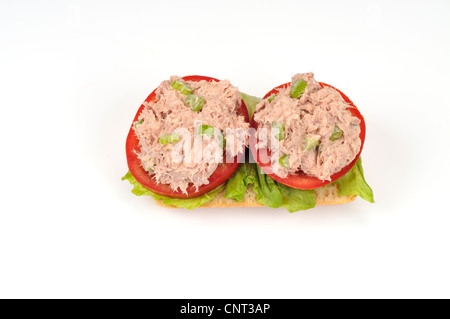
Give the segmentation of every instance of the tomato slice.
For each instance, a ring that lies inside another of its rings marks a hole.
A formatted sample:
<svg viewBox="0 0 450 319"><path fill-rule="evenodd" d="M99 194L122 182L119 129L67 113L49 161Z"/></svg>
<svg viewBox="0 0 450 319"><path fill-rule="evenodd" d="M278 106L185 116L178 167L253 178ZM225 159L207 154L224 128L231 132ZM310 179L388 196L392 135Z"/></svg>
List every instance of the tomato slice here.
<svg viewBox="0 0 450 319"><path fill-rule="evenodd" d="M235 157L231 163L221 163L209 178L209 184L203 185L196 189L192 183L187 187L187 195L178 190L174 192L169 184L158 184L154 178L145 171L141 165L141 162L138 158L136 153L140 151L139 140L133 129L133 123L138 120L139 116L145 107L143 103L138 110L131 125L126 142L126 153L128 166L131 173L139 183L151 191L164 196L175 198L191 198L200 196L216 188L226 182L232 176L239 166L242 161L244 154ZM220 80L213 78L204 76L192 75L181 78L186 81L193 81L197 82L204 80L211 82L214 81L218 82ZM249 122L249 115L244 101L241 101L241 107L238 111L238 114L243 115L246 121ZM152 102L156 100L156 88L147 98L145 102Z"/></svg>
<svg viewBox="0 0 450 319"><path fill-rule="evenodd" d="M331 181L323 181L313 176L307 176L304 172L300 171L295 174L289 174L286 178L282 178L272 173L270 167L271 166L270 159L270 150L267 150L266 155L257 151L255 146L257 141L254 131L250 136L250 148L253 156L256 160L257 163L265 173L275 180L289 187L300 189L315 189L326 185L338 179L346 174L355 164L361 153L364 144L366 132L366 125L363 117L352 101L343 93L339 90L328 84L320 82L318 83L323 87L330 87L336 90L349 105L353 106L348 108L352 115L360 119L360 131L361 147L359 152L353 161L336 173L331 176ZM288 82L273 89L264 96L264 99L275 93L279 93L279 89L289 87L291 83ZM252 118L251 127L257 130L258 124Z"/></svg>

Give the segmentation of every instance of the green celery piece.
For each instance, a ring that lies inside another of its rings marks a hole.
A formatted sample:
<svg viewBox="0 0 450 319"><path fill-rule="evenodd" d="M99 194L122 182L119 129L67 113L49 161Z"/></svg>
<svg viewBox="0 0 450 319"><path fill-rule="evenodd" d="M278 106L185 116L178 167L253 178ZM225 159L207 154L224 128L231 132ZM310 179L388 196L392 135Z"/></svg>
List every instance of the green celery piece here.
<svg viewBox="0 0 450 319"><path fill-rule="evenodd" d="M160 144L162 145L166 145L166 144L178 142L180 138L178 133L171 133L169 134L168 134L160 136L159 141Z"/></svg>
<svg viewBox="0 0 450 319"><path fill-rule="evenodd" d="M224 138L222 133L219 133L218 137L219 143L219 145L222 149L223 148L226 146L226 139Z"/></svg>
<svg viewBox="0 0 450 319"><path fill-rule="evenodd" d="M214 137L215 130L214 127L207 125L200 125L197 132L198 135L206 135L210 137ZM220 132L219 131L218 138L219 146L223 148L224 146L225 148L226 141L222 133Z"/></svg>
<svg viewBox="0 0 450 319"><path fill-rule="evenodd" d="M334 141L338 139L342 136L343 133L341 129L336 125L335 124L334 130L329 139L332 141Z"/></svg>
<svg viewBox="0 0 450 319"><path fill-rule="evenodd" d="M180 79L176 79L178 80L173 81L171 85L174 89L179 91L183 94L186 95L191 94L194 90L193 88L189 86L186 82Z"/></svg>
<svg viewBox="0 0 450 319"><path fill-rule="evenodd" d="M202 135L204 134L208 136L213 137L214 135L214 127L207 125L202 125L198 127L197 135Z"/></svg>
<svg viewBox="0 0 450 319"><path fill-rule="evenodd" d="M285 125L284 123L274 122L272 124L272 129L277 128L278 128L279 132L274 136L280 141L284 139L285 137Z"/></svg>
<svg viewBox="0 0 450 319"><path fill-rule="evenodd" d="M202 109L205 103L205 100L201 97L197 95L193 94L189 94L186 98L186 103L193 111L198 112Z"/></svg>
<svg viewBox="0 0 450 319"><path fill-rule="evenodd" d="M275 94L270 95L267 99L270 104L275 98L276 98L277 94L273 93Z"/></svg>
<svg viewBox="0 0 450 319"><path fill-rule="evenodd" d="M290 96L293 98L298 98L302 95L305 90L307 86L307 82L301 79L299 79L291 83Z"/></svg>
<svg viewBox="0 0 450 319"><path fill-rule="evenodd" d="M282 167L289 168L290 166L289 159L289 155L286 154L284 155L283 156L279 158L279 163Z"/></svg>
<svg viewBox="0 0 450 319"><path fill-rule="evenodd" d="M136 129L136 126L142 124L144 121L144 119L142 119L139 121L134 122L134 126Z"/></svg>
<svg viewBox="0 0 450 319"><path fill-rule="evenodd" d="M305 150L308 151L314 149L319 145L320 139L321 138L317 138L307 135L305 138L305 146L306 144Z"/></svg>

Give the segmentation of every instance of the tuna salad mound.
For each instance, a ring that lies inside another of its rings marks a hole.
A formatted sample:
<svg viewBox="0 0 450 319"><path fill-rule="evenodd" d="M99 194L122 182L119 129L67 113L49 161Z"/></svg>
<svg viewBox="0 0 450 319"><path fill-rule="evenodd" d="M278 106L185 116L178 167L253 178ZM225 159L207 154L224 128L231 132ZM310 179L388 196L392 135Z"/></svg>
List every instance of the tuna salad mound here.
<svg viewBox="0 0 450 319"><path fill-rule="evenodd" d="M168 184L175 191L179 190L184 193L189 186L193 184L196 188L209 183L208 179L214 172L221 162L225 162L228 156L232 158L244 152L244 147L237 147L246 143L245 133L249 126L244 117L237 112L241 107L241 97L237 88L232 86L229 81L225 80L217 82L199 81L185 81L179 77L173 75L169 81L163 81L156 91L156 100L150 103L144 102L145 107L134 125L134 130L139 141L140 150L137 154L142 166L157 183ZM231 141L227 129L235 129L236 134L231 135Z"/></svg>
<svg viewBox="0 0 450 319"><path fill-rule="evenodd" d="M360 129L360 119L353 116L347 108L353 107L344 101L339 92L329 87L322 87L314 78L314 73L295 74L289 87L279 89L278 93L273 94L260 102L256 107L254 119L258 125L259 142L256 147L260 149L269 147L271 151L271 161L273 173L281 178L285 178L290 174L302 172L307 175L316 177L322 181L331 180L331 175L338 172L354 160L361 148ZM266 128L268 137L264 140L261 128Z"/></svg>

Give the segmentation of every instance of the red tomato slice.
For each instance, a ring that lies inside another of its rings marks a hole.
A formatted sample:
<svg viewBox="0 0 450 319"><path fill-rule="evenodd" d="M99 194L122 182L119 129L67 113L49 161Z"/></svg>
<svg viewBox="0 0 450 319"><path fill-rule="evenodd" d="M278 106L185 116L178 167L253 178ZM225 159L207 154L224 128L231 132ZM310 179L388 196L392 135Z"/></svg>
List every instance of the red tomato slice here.
<svg viewBox="0 0 450 319"><path fill-rule="evenodd" d="M319 82L322 87L330 87L339 92L343 99L353 107L346 108L351 112L351 114L361 120L360 129L361 149L352 162L331 176L331 181L323 181L315 177L307 175L301 171L300 171L295 174L290 174L285 178L281 178L271 172L270 165L270 151L269 149L266 155L256 151L255 144L258 143L254 134L250 135L250 148L253 156L263 171L275 180L289 187L300 189L315 189L326 185L338 179L346 174L355 164L361 153L364 144L366 132L366 125L363 117L351 100L342 92L332 86L325 83ZM290 82L279 86L273 89L264 96L264 99L275 93L279 93L279 89L289 87L291 83ZM252 118L251 127L257 130L258 125Z"/></svg>
<svg viewBox="0 0 450 319"><path fill-rule="evenodd" d="M211 191L226 182L232 176L239 166L242 161L243 154L235 157L233 162L229 163L221 163L209 178L209 184L203 185L196 189L192 183L187 187L187 195L178 190L174 192L169 184L157 184L156 180L143 169L141 162L138 158L136 152L140 152L139 141L133 129L133 124L138 118L145 106L142 104L138 110L129 131L126 143L126 149L127 161L131 174L135 177L138 182L151 191L164 196L175 198L190 198L197 197ZM219 80L214 78L203 76L194 75L181 78L186 81L193 81L197 82L204 80L211 82L214 81L218 82ZM241 101L241 107L237 113L244 116L245 120L249 123L249 115L244 101ZM147 98L145 102L151 102L156 100L156 88Z"/></svg>

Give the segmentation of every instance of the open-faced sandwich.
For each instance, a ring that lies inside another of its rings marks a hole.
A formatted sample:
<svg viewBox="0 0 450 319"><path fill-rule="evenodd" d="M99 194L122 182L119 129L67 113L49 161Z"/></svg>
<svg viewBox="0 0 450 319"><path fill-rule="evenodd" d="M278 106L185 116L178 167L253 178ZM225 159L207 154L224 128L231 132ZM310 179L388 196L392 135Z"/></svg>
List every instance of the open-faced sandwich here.
<svg viewBox="0 0 450 319"><path fill-rule="evenodd" d="M366 129L364 119L356 107L343 93L329 85L316 81L312 73L294 75L291 82L275 87L261 99L241 93L227 81L202 76L172 77L152 92L139 109L130 128L126 144L126 150L129 172L124 176L134 187L132 192L137 195L151 195L160 206L192 208L201 207L284 207L291 212L311 208L317 205L330 205L350 202L358 195L373 203L373 192L364 180L360 156L365 138ZM252 156L246 160L246 146L250 146Z"/></svg>

